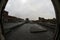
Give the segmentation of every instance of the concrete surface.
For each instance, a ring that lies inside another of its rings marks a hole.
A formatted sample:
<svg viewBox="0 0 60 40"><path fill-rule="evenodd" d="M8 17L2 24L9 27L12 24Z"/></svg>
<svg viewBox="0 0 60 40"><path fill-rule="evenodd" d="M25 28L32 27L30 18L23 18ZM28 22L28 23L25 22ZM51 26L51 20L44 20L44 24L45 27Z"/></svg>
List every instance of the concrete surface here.
<svg viewBox="0 0 60 40"><path fill-rule="evenodd" d="M53 33L50 31L49 30L45 32L35 33L31 33L30 30L31 27L37 26L37 24L32 24L29 23L25 24L22 26L14 30L8 34L6 36L6 40L51 40L53 36ZM39 27L41 27L40 25Z"/></svg>
<svg viewBox="0 0 60 40"><path fill-rule="evenodd" d="M3 25L5 30L6 29L13 28L14 27L23 23L24 22L19 22L17 23L4 23Z"/></svg>
<svg viewBox="0 0 60 40"><path fill-rule="evenodd" d="M16 28L17 28L22 25L24 24L24 22L21 22L17 23L4 23L3 27L4 25L4 30L5 34L9 33L10 32Z"/></svg>

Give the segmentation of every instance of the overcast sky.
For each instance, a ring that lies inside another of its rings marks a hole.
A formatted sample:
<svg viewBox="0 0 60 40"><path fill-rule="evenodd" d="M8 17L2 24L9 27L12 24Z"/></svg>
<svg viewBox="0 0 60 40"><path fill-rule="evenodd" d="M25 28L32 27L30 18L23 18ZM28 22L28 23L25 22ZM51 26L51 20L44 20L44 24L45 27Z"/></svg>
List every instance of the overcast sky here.
<svg viewBox="0 0 60 40"><path fill-rule="evenodd" d="M21 18L25 18L23 19L27 18L35 20L39 18L38 17L50 18L54 18L55 16L55 14L53 6L51 0L9 0L6 6L5 10L9 12L9 15L14 16Z"/></svg>

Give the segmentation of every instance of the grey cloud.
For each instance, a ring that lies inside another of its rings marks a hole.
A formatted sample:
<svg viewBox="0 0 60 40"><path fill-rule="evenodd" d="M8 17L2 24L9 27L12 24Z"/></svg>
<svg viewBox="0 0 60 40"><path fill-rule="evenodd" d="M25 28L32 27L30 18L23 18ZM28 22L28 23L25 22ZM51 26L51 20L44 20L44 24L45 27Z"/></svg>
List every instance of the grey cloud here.
<svg viewBox="0 0 60 40"><path fill-rule="evenodd" d="M14 16L19 17L24 18L24 19L28 17L28 18L32 19L36 19L40 16L41 17L47 18L51 18L55 17L55 14L53 6L51 2L51 0L26 0L29 1L25 3L21 3L21 0L9 0L6 6L5 10L6 10L10 13L8 14Z"/></svg>

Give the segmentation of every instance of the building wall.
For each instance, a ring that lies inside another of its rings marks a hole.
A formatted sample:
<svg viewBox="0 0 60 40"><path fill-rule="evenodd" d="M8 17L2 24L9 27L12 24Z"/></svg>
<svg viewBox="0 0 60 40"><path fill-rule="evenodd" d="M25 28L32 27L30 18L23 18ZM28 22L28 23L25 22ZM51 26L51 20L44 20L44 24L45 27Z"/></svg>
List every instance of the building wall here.
<svg viewBox="0 0 60 40"><path fill-rule="evenodd" d="M13 16L8 16L8 22L19 22L24 20L25 19L15 17Z"/></svg>
<svg viewBox="0 0 60 40"><path fill-rule="evenodd" d="M3 11L3 15L2 16L3 22L8 22L8 12L7 11Z"/></svg>

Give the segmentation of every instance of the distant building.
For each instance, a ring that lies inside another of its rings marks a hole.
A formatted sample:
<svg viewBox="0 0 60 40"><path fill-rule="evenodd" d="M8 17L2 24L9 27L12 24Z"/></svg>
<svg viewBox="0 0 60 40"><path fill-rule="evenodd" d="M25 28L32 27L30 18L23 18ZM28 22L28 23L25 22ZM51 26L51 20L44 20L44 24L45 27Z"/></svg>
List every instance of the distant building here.
<svg viewBox="0 0 60 40"><path fill-rule="evenodd" d="M26 18L25 22L27 23L30 22L29 18Z"/></svg>
<svg viewBox="0 0 60 40"><path fill-rule="evenodd" d="M3 21L4 22L8 22L8 12L7 11L3 11L2 17Z"/></svg>
<svg viewBox="0 0 60 40"><path fill-rule="evenodd" d="M3 11L3 15L2 16L3 22L20 22L24 20L25 19L15 17L13 16L9 16L7 11Z"/></svg>
<svg viewBox="0 0 60 40"><path fill-rule="evenodd" d="M13 16L8 16L8 22L20 22L24 20L25 19L15 17Z"/></svg>
<svg viewBox="0 0 60 40"><path fill-rule="evenodd" d="M46 22L46 20L44 18L38 17L38 20L34 21L37 22Z"/></svg>

